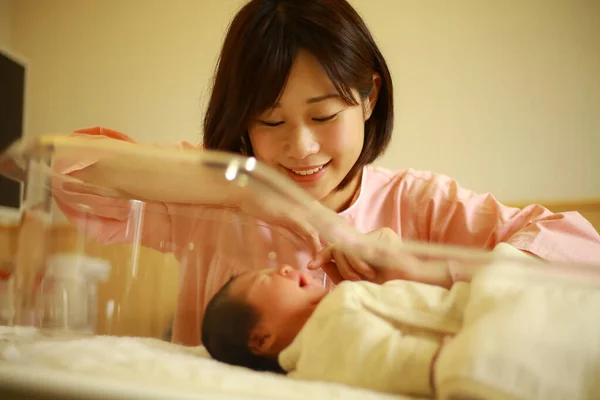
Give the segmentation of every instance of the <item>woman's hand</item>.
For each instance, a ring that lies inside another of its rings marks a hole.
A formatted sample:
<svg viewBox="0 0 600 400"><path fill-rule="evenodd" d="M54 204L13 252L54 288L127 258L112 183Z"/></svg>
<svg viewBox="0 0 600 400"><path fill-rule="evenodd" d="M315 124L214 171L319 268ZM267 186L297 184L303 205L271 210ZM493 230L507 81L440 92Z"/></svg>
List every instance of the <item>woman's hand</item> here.
<svg viewBox="0 0 600 400"><path fill-rule="evenodd" d="M312 254L316 254L322 247L318 231L309 222L301 208L294 210L290 204L277 197L263 196L263 197L250 199L239 202L239 208L242 212L267 223L289 229L298 235L306 241Z"/></svg>
<svg viewBox="0 0 600 400"><path fill-rule="evenodd" d="M448 270L427 269L417 257L408 253L401 253L395 250L402 246L402 240L394 231L388 228L379 228L366 234L381 244L381 248L390 250L383 254L379 265L370 265L364 261L347 254L336 244L328 246L321 250L308 265L309 269L313 270L321 268L335 284L345 280L357 281L364 280L379 284L398 279L415 281L437 285L445 287L451 286L452 280Z"/></svg>
<svg viewBox="0 0 600 400"><path fill-rule="evenodd" d="M374 267L368 264L364 261L345 253L337 243L326 247L319 252L309 264L308 268L312 270L322 268L324 271L332 280L336 284L343 280L349 280L353 281L366 280L376 283L383 283L390 280L397 279L409 279L410 275L409 270L417 266L419 262L416 258L406 255L402 265L384 266L382 265ZM371 237L379 242L383 242L384 246L397 246L401 245L401 240L395 232L388 228L379 228L366 234L367 237Z"/></svg>

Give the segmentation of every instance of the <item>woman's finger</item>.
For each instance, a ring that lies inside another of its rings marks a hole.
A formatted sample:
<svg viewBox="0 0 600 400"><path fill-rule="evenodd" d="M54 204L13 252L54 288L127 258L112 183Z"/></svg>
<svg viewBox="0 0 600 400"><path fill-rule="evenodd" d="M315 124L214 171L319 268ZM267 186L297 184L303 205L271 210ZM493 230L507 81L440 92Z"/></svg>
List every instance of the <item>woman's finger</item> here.
<svg viewBox="0 0 600 400"><path fill-rule="evenodd" d="M366 263L352 256L345 256L345 257L349 263L351 268L355 271L360 275L363 276L369 280L375 279L377 274L375 270Z"/></svg>
<svg viewBox="0 0 600 400"><path fill-rule="evenodd" d="M308 266L307 266L309 270L315 270L323 267L329 262L333 259L333 246L331 245L325 247L318 252L313 259L309 262Z"/></svg>
<svg viewBox="0 0 600 400"><path fill-rule="evenodd" d="M329 279L336 285L343 281L344 279L340 274L338 270L337 265L333 262L326 262L322 267L323 270Z"/></svg>
<svg viewBox="0 0 600 400"><path fill-rule="evenodd" d="M353 257L346 256L343 252L334 245L324 247L321 251L320 250L308 265L309 269L313 270L321 268L325 269L325 265L330 270L335 267L335 268L343 279L354 280L361 280L365 278L370 279L374 279L377 272L365 263ZM331 260L335 260L335 264L331 265L327 265Z"/></svg>
<svg viewBox="0 0 600 400"><path fill-rule="evenodd" d="M314 255L319 252L321 248L321 243L319 235L315 228L304 219L302 218L299 219L293 218L292 222L295 229L300 232L302 236L306 239L311 250Z"/></svg>
<svg viewBox="0 0 600 400"><path fill-rule="evenodd" d="M290 209L283 209L281 204L277 204L278 218L284 225L293 230L306 240L313 254L316 254L321 248L320 236L318 232L305 216L305 213L293 207ZM273 210L269 210L268 205L263 205L266 213L273 212Z"/></svg>
<svg viewBox="0 0 600 400"><path fill-rule="evenodd" d="M363 279L351 266L347 259L345 255L342 251L335 247L332 250L333 257L337 266L339 272L342 277L347 280L358 281Z"/></svg>
<svg viewBox="0 0 600 400"><path fill-rule="evenodd" d="M320 235L317 230L308 222L307 218L304 218L304 214L299 212L294 212L294 209L283 209L281 204L276 201L263 201L252 199L241 204L240 209L245 213L264 222L282 227L289 230L298 235L306 241L309 248L314 255L321 249Z"/></svg>

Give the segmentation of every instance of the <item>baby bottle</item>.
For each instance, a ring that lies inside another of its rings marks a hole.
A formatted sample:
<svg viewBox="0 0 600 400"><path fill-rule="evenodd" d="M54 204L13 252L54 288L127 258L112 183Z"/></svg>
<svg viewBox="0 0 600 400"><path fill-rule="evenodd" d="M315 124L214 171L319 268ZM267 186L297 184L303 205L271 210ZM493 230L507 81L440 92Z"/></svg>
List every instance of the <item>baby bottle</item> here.
<svg viewBox="0 0 600 400"><path fill-rule="evenodd" d="M107 282L110 271L110 265L108 261L81 255L67 254L60 254L48 259L46 272L41 282L37 298L39 314L41 318L41 327L46 328L64 330L92 334L96 332L97 314L97 283L102 282Z"/></svg>

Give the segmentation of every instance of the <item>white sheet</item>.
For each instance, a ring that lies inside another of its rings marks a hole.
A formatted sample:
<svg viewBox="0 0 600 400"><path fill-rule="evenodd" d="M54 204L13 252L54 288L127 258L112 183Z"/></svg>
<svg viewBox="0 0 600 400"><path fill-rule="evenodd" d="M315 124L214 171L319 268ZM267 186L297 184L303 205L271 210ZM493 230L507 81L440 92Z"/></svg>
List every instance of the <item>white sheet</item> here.
<svg viewBox="0 0 600 400"><path fill-rule="evenodd" d="M228 398L251 399L255 398L292 399L370 399L374 400L401 399L415 399L410 397L394 396L352 388L341 385L316 382L305 382L268 373L260 373L222 364L210 359L202 347L188 348L155 339L100 336L81 337L64 335L47 336L42 332L25 328L0 328L0 384L24 387L31 392L36 390L51 391L60 394L77 393L84 398L93 398L102 393L102 398L178 399L191 398Z"/></svg>

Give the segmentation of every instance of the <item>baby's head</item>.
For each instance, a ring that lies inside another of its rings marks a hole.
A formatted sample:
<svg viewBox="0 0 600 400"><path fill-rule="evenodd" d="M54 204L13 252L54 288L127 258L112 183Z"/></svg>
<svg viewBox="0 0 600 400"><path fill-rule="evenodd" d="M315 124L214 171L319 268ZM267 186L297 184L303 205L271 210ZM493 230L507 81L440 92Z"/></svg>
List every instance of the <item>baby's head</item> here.
<svg viewBox="0 0 600 400"><path fill-rule="evenodd" d="M257 370L281 372L277 359L280 352L290 345L327 291L320 283L308 275L289 266L283 266L279 268L247 272L231 279L209 302L205 311L202 327L202 341L208 352L214 359L230 364L242 366Z"/></svg>

